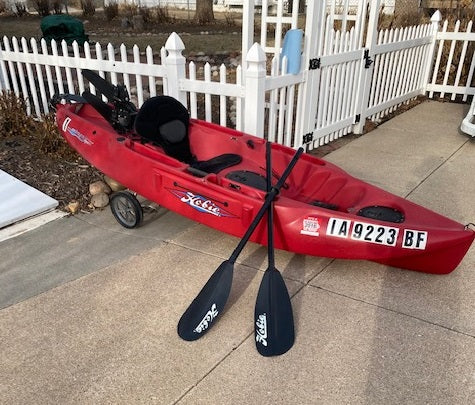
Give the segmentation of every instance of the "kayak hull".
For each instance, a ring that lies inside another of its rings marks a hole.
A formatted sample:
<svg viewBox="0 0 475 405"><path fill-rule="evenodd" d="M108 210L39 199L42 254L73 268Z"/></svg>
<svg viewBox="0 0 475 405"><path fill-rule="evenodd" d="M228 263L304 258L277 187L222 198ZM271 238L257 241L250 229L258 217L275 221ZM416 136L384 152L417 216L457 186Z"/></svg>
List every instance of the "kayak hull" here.
<svg viewBox="0 0 475 405"><path fill-rule="evenodd" d="M436 274L445 274L455 270L474 240L475 232L466 226L353 177L335 165L303 153L274 203L274 227L275 247L300 254L345 259L364 259L395 267ZM191 152L201 161L225 153L239 154L243 161L216 173L212 173L199 177L189 171L189 165L167 156L159 146L145 142L133 133L119 134L88 104L58 104L56 116L58 126L62 135L72 147L90 163L105 174L146 198L192 220L241 238L265 200L265 191L234 179L230 174L237 173L265 177L265 140L200 120L190 120L189 133ZM287 166L295 151L282 145L272 144L272 158L275 183ZM362 216L366 207L383 207L396 213L400 217L382 219L376 215ZM267 245L266 219L263 219L251 237L252 242Z"/></svg>

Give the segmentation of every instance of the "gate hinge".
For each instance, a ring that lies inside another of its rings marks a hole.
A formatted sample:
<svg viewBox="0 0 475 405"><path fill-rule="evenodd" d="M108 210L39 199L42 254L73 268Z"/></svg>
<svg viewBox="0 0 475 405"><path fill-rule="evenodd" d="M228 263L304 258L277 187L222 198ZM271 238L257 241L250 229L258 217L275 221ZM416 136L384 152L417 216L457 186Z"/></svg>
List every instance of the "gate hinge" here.
<svg viewBox="0 0 475 405"><path fill-rule="evenodd" d="M355 123L359 123L361 119L361 115L359 114L357 114L355 118Z"/></svg>
<svg viewBox="0 0 475 405"><path fill-rule="evenodd" d="M373 62L373 61L369 55L369 49L365 49L364 53L365 65L364 65L367 70L371 65Z"/></svg>
<svg viewBox="0 0 475 405"><path fill-rule="evenodd" d="M303 143L305 144L309 143L313 141L313 132L310 132L306 134L303 137Z"/></svg>
<svg viewBox="0 0 475 405"><path fill-rule="evenodd" d="M314 58L309 60L309 70L315 70L320 68L321 63L321 59L319 58Z"/></svg>

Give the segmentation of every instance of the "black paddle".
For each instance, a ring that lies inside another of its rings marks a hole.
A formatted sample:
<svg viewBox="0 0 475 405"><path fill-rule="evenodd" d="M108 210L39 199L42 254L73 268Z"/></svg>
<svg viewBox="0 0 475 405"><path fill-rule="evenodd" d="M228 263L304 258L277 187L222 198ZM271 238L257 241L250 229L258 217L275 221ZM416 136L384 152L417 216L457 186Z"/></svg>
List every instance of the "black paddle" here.
<svg viewBox="0 0 475 405"><path fill-rule="evenodd" d="M177 327L178 335L183 339L189 341L197 340L207 332L214 323L216 319L222 312L229 296L232 284L234 264L241 252L271 203L290 174L300 156L303 152L303 148L299 148L281 177L277 183L268 194L262 206L256 215L245 234L231 255L229 259L222 262L184 313L180 319Z"/></svg>
<svg viewBox="0 0 475 405"><path fill-rule="evenodd" d="M273 232L273 202L271 202L269 207L268 216L268 266L263 276L256 300L254 320L256 347L259 353L264 356L271 356L280 355L288 351L292 346L295 340L293 314L289 294L282 276L275 266ZM267 171L267 187L269 192L271 189L271 144L267 142L266 149Z"/></svg>

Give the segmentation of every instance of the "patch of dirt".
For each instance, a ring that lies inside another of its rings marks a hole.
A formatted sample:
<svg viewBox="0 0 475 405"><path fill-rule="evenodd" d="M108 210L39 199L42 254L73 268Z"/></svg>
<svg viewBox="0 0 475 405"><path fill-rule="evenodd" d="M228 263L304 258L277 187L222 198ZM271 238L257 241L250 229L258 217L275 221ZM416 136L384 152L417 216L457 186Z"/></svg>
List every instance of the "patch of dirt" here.
<svg viewBox="0 0 475 405"><path fill-rule="evenodd" d="M112 20L108 20L102 10L97 10L94 16L86 18L76 12L71 15L82 21L84 25L85 32L89 37L90 44L98 42L105 47L109 42L117 48L122 42L129 48L136 44L142 51L149 45L158 52L172 32L177 32L185 43L186 47L185 54L190 55L200 52L208 54L219 51L241 51L240 35L242 14L222 13L215 13L215 21L211 23L202 25L196 23L193 19L193 11L189 17L187 13L179 10L170 10L170 16L162 21L145 16L143 26L133 27L133 17L127 13L123 12ZM27 38L33 37L39 40L42 36L40 25L42 17L32 14L19 17L11 15L0 14L0 36Z"/></svg>

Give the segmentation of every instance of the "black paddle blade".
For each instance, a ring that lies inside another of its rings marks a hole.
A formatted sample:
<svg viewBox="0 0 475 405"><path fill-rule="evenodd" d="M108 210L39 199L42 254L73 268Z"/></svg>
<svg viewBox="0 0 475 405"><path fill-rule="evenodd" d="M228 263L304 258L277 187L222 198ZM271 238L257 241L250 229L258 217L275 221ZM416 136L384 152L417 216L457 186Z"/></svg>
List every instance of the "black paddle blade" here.
<svg viewBox="0 0 475 405"><path fill-rule="evenodd" d="M96 87L99 92L105 96L108 100L112 102L116 97L116 86L113 85L93 71L88 69L82 69L82 75L91 83Z"/></svg>
<svg viewBox="0 0 475 405"><path fill-rule="evenodd" d="M185 340L190 341L196 340L203 336L214 324L216 319L222 312L229 296L232 284L234 264L226 259L213 274L197 296L184 313L180 319L177 330L180 337Z"/></svg>
<svg viewBox="0 0 475 405"><path fill-rule="evenodd" d="M269 267L265 272L260 286L256 302L255 311L255 333L256 347L259 353L264 356L274 356L284 354L293 346L295 338L293 314L289 294L282 276L278 270L274 267Z"/></svg>

